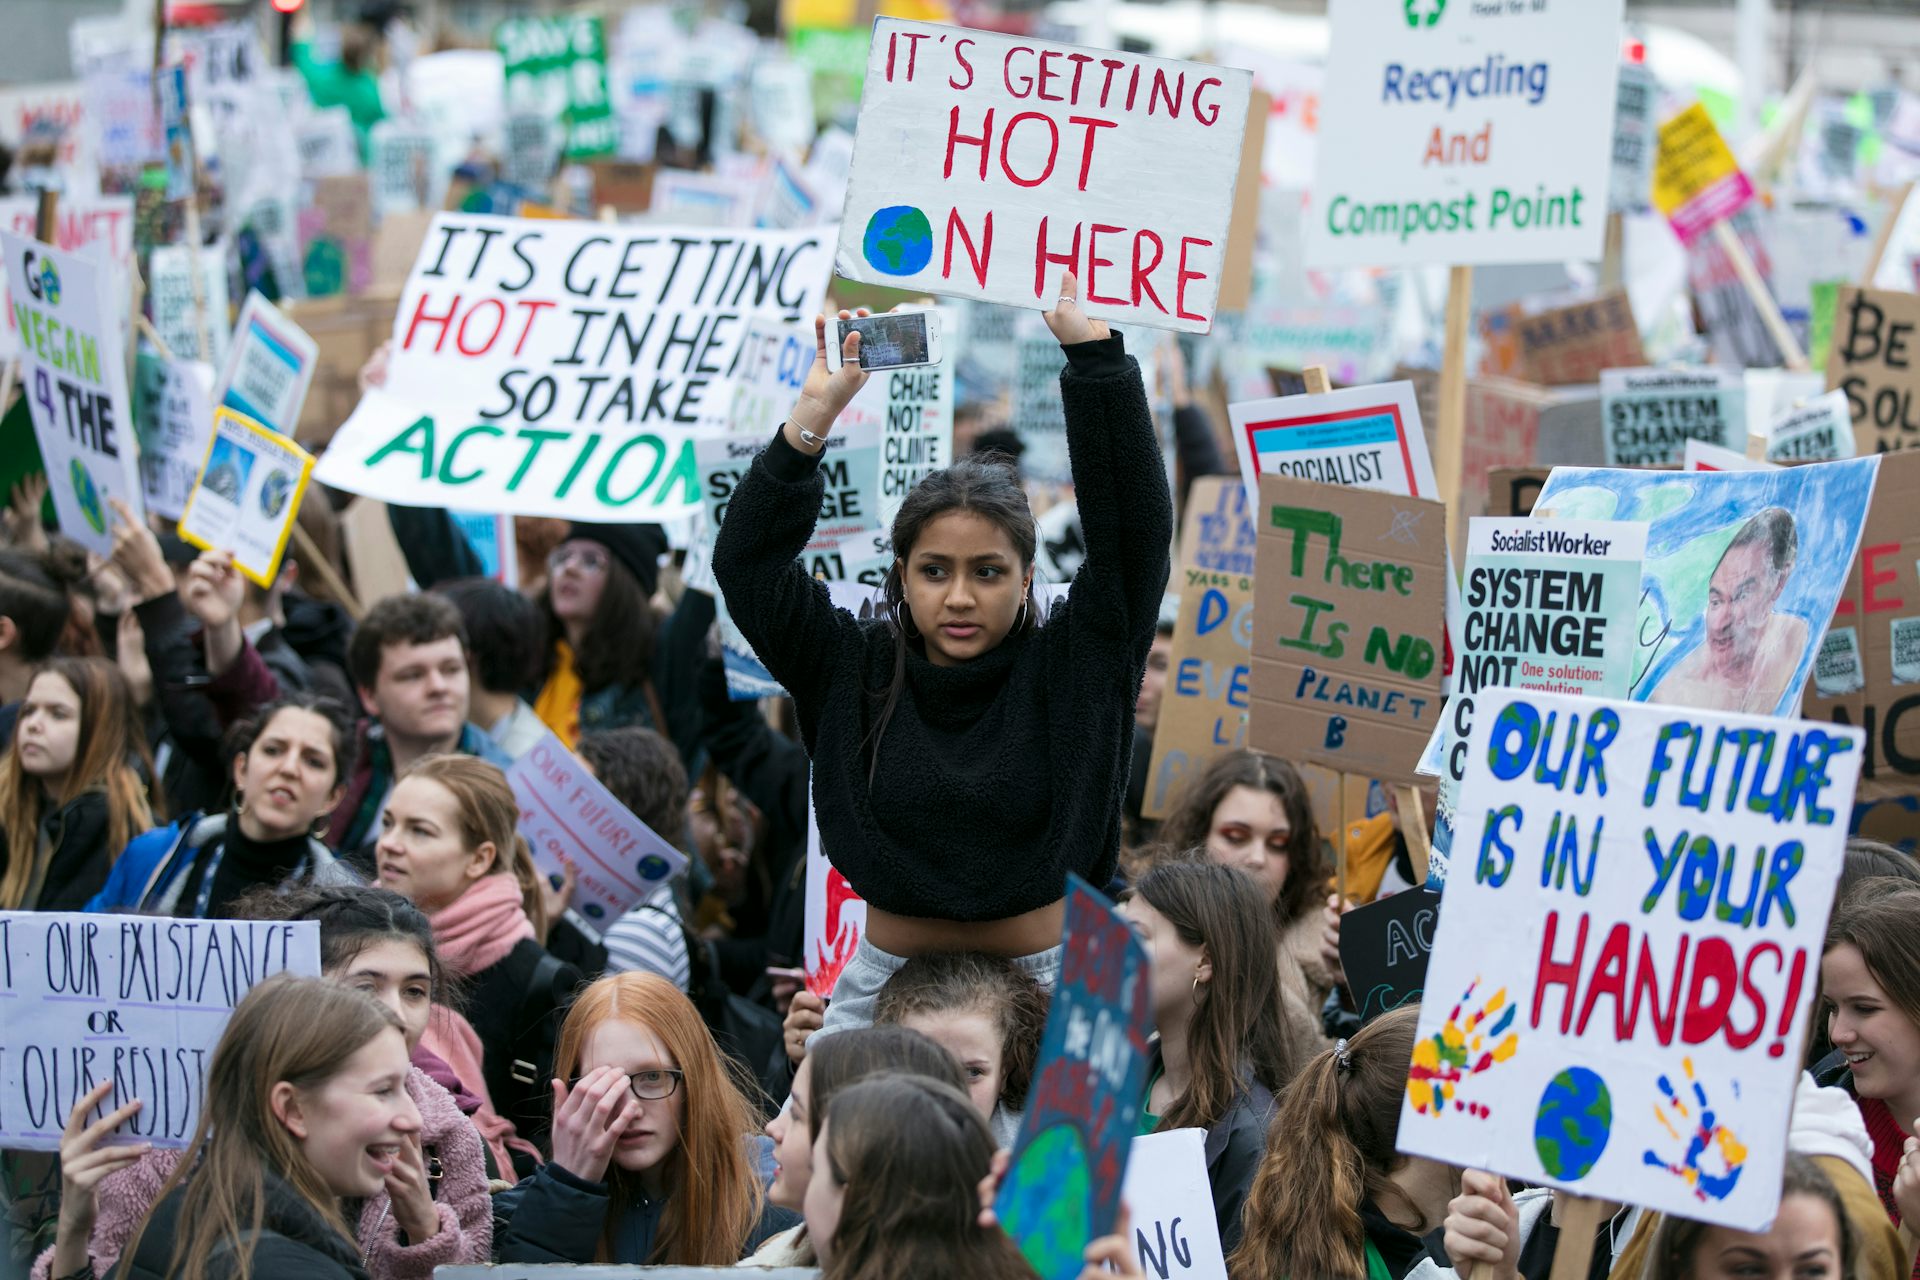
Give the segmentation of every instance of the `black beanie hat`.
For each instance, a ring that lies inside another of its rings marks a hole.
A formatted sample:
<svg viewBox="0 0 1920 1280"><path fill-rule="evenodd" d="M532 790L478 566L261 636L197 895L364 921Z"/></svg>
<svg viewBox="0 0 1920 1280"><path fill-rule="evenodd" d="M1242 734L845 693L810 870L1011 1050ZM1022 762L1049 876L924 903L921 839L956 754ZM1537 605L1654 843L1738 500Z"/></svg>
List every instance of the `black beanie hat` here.
<svg viewBox="0 0 1920 1280"><path fill-rule="evenodd" d="M645 596L652 597L658 585L659 557L670 549L664 530L658 524L606 524L577 522L570 525L566 539L590 541L601 545L636 577Z"/></svg>

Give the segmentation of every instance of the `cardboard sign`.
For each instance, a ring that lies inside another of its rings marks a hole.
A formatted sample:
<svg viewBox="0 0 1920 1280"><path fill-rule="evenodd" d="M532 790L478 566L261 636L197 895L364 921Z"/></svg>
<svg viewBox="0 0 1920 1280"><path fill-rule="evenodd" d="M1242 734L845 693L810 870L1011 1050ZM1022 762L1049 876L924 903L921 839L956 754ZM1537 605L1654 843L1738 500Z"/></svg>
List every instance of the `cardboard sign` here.
<svg viewBox="0 0 1920 1280"><path fill-rule="evenodd" d="M216 367L224 365L230 340L226 244L205 245L199 252L202 307L195 309L192 253L186 245L156 246L149 255L148 276L149 305L154 328L173 355L182 359L202 359Z"/></svg>
<svg viewBox="0 0 1920 1280"><path fill-rule="evenodd" d="M443 198L445 177L435 164L435 139L430 131L393 120L376 121L370 132L370 191L374 213L383 219L389 215L438 208Z"/></svg>
<svg viewBox="0 0 1920 1280"><path fill-rule="evenodd" d="M1201 773L1218 755L1245 746L1250 698L1250 652L1254 606L1254 580L1251 575L1219 573L1187 565L1179 576L1180 609L1168 655L1168 668L1142 802L1143 817L1161 820L1170 812L1186 780Z"/></svg>
<svg viewBox="0 0 1920 1280"><path fill-rule="evenodd" d="M1600 373L1607 465L1614 467L1651 467L1680 465L1688 440L1698 440L1725 448L1744 445L1746 430L1745 387L1741 371L1713 369L1612 369Z"/></svg>
<svg viewBox="0 0 1920 1280"><path fill-rule="evenodd" d="M273 429L289 436L296 428L316 363L317 347L311 338L261 295L253 291L244 303L215 396L216 403Z"/></svg>
<svg viewBox="0 0 1920 1280"><path fill-rule="evenodd" d="M55 247L67 252L94 246L95 260L122 264L130 260L133 251L134 205L133 197L121 195L89 198L66 194L59 201L52 236ZM0 197L0 225L29 240L34 239L38 220L38 199L25 195ZM10 307L0 330L0 360L17 358L19 351L18 330ZM7 277L5 264L0 264L0 293L6 289Z"/></svg>
<svg viewBox="0 0 1920 1280"><path fill-rule="evenodd" d="M1205 1156L1206 1130L1187 1127L1134 1137L1123 1189L1142 1275L1163 1280L1223 1280L1227 1273Z"/></svg>
<svg viewBox="0 0 1920 1280"><path fill-rule="evenodd" d="M1432 954L1398 1134L1399 1151L1745 1230L1764 1230L1778 1204L1788 1120L1863 748L1859 731L1755 716L1506 690L1489 699L1471 737L1456 861Z"/></svg>
<svg viewBox="0 0 1920 1280"><path fill-rule="evenodd" d="M1537 496L1551 470L1547 468L1497 468L1489 472L1487 514L1493 516L1517 516L1530 514Z"/></svg>
<svg viewBox="0 0 1920 1280"><path fill-rule="evenodd" d="M520 812L518 830L527 841L537 870L557 887L567 870L577 877L572 908L597 929L604 930L687 867L687 857L637 818L550 732L506 770Z"/></svg>
<svg viewBox="0 0 1920 1280"><path fill-rule="evenodd" d="M1112 1230L1120 1207L1124 1179L1145 1093L1151 1019L1148 958L1126 921L1084 880L1068 874L1062 968L1047 1019L1028 1105L993 1209L1041 1280L1078 1280L1087 1244Z"/></svg>
<svg viewBox="0 0 1920 1280"><path fill-rule="evenodd" d="M145 1105L107 1139L111 1146L144 1141L157 1148L185 1149L197 1127L210 1060L234 1006L254 985L280 972L320 977L318 923L191 920L81 913L0 912L0 983L9 995L0 1004L0 1149L57 1151L73 1105L99 1082L112 1078L114 1087L89 1122L138 1098Z"/></svg>
<svg viewBox="0 0 1920 1280"><path fill-rule="evenodd" d="M885 420L882 426L880 484L880 527L888 528L907 494L928 474L951 463L955 377L951 360L936 365L893 370L871 381L883 383ZM946 317L950 326L955 321L949 312Z"/></svg>
<svg viewBox="0 0 1920 1280"><path fill-rule="evenodd" d="M1194 477L1188 489L1179 545L1179 562L1185 566L1210 573L1250 577L1254 573L1257 532L1253 524L1245 486L1229 476Z"/></svg>
<svg viewBox="0 0 1920 1280"><path fill-rule="evenodd" d="M1219 291L1251 90L1250 72L885 17L875 22L835 267L846 279L1043 310L1053 308L1063 270L1078 276L1081 307L1089 316L1194 332L1210 329Z"/></svg>
<svg viewBox="0 0 1920 1280"><path fill-rule="evenodd" d="M122 329L125 304L114 272L83 254L58 250L2 229L0 239L9 273L9 302L22 347L20 385L30 408L61 532L102 556L112 554L111 499L126 501L137 520L144 512Z"/></svg>
<svg viewBox="0 0 1920 1280"><path fill-rule="evenodd" d="M1920 407L1915 402L1920 389L1920 295L1846 286L1839 290L1826 386L1845 391L1857 445L1862 452L1883 452L1920 446Z"/></svg>
<svg viewBox="0 0 1920 1280"><path fill-rule="evenodd" d="M515 17L501 22L494 31L494 43L504 62L507 110L511 112L535 112L564 127L564 153L568 159L586 159L613 154L619 142L619 124L613 113L608 87L607 55L602 18L580 13L554 17Z"/></svg>
<svg viewBox="0 0 1920 1280"><path fill-rule="evenodd" d="M1620 0L1591 0L1548 10L1427 0L1384 8L1370 0L1330 0L1330 43L1319 118L1320 140L1306 246L1307 261L1316 266L1392 266L1547 262L1600 257L1610 188L1611 135L1623 6Z"/></svg>
<svg viewBox="0 0 1920 1280"><path fill-rule="evenodd" d="M1518 318L1514 325L1517 337L1517 377L1547 386L1595 383L1604 369L1642 366L1647 362L1627 292L1618 289L1599 298Z"/></svg>
<svg viewBox="0 0 1920 1280"><path fill-rule="evenodd" d="M865 931L867 904L853 889L846 877L834 868L822 849L810 782L808 790L808 838L802 967L807 991L824 999L830 998L840 975L852 958Z"/></svg>
<svg viewBox="0 0 1920 1280"><path fill-rule="evenodd" d="M1436 888L1448 878L1458 792L1479 694L1490 688L1507 687L1581 695L1623 697L1630 692L1635 642L1633 626L1640 608L1642 564L1646 551L1647 526L1630 522L1482 518L1469 522L1459 663L1444 717L1432 736L1423 765L1440 778L1427 884Z"/></svg>
<svg viewBox="0 0 1920 1280"><path fill-rule="evenodd" d="M1697 102L1660 125L1652 195L1654 207L1667 218L1682 243L1690 245L1717 222L1730 217L1751 202L1755 191L1703 105Z"/></svg>
<svg viewBox="0 0 1920 1280"><path fill-rule="evenodd" d="M1545 468L1554 465L1597 465L1604 460L1601 407L1595 386L1546 387L1499 377L1468 378L1464 427L1461 445L1461 494L1469 503L1487 490L1494 472L1527 464ZM1469 514L1511 514L1503 508L1482 510L1463 504L1462 510Z"/></svg>
<svg viewBox="0 0 1920 1280"><path fill-rule="evenodd" d="M1403 891L1348 912L1340 919L1339 950L1346 983L1355 1000L1363 1024L1381 1014L1421 1000L1440 907L1440 893L1423 887Z"/></svg>
<svg viewBox="0 0 1920 1280"><path fill-rule="evenodd" d="M365 395L319 464L322 483L385 500L594 521L660 520L690 516L700 505L692 435L722 411L722 384L755 315L795 322L823 305L830 250L820 231L718 231L504 218L444 212L437 216L399 302L387 387Z"/></svg>
<svg viewBox="0 0 1920 1280"><path fill-rule="evenodd" d="M211 394L214 370L207 364L181 360L170 361L142 352L135 358L134 411L140 447L140 465L146 509L176 521L184 511L207 452L213 417Z"/></svg>
<svg viewBox="0 0 1920 1280"><path fill-rule="evenodd" d="M1805 696L1804 715L1860 727L1867 736L1860 795L1870 799L1911 798L1920 782L1920 716L1909 714L1920 707L1920 665L1914 648L1920 640L1920 455L1903 452L1881 458L1859 548L1825 634Z"/></svg>
<svg viewBox="0 0 1920 1280"><path fill-rule="evenodd" d="M313 457L288 438L222 405L214 411L207 453L177 526L181 539L204 550L232 550L235 569L264 589L273 585L314 465Z"/></svg>
<svg viewBox="0 0 1920 1280"><path fill-rule="evenodd" d="M1776 419L1771 426L1766 447L1766 460L1773 462L1831 461L1855 456L1857 452L1848 402L1843 392L1834 389Z"/></svg>
<svg viewBox="0 0 1920 1280"><path fill-rule="evenodd" d="M1835 567L1853 562L1879 459L1868 458L1762 472L1650 472L1561 468L1554 470L1536 503L1533 518L1638 520L1649 523L1631 697L1636 700L1768 715L1792 715L1813 664L1821 630L1834 611L1841 585Z"/></svg>
<svg viewBox="0 0 1920 1280"><path fill-rule="evenodd" d="M1413 386L1408 381L1232 404L1228 406L1233 438L1247 492L1255 495L1264 476L1281 475L1333 485L1430 498L1438 494Z"/></svg>
<svg viewBox="0 0 1920 1280"><path fill-rule="evenodd" d="M297 438L314 447L325 447L341 424L350 416L361 397L357 375L375 349L390 336L397 293L384 296L336 297L287 303L286 315L313 340L317 350L312 378L298 423Z"/></svg>
<svg viewBox="0 0 1920 1280"><path fill-rule="evenodd" d="M1271 474L1260 479L1256 594L1252 646L1252 701L1249 744L1253 749L1385 781L1415 782L1415 765L1440 713L1447 569L1444 505L1438 502L1322 484Z"/></svg>
<svg viewBox="0 0 1920 1280"><path fill-rule="evenodd" d="M1619 68L1613 134L1610 210L1634 214L1648 206L1656 142L1652 117L1659 90L1658 79L1645 63L1622 62Z"/></svg>
<svg viewBox="0 0 1920 1280"><path fill-rule="evenodd" d="M1027 449L1020 457L1021 473L1036 482L1065 486L1072 483L1060 379L1065 360L1058 342L1044 327L1023 320L1016 325L1015 366L1010 394L1011 424Z"/></svg>

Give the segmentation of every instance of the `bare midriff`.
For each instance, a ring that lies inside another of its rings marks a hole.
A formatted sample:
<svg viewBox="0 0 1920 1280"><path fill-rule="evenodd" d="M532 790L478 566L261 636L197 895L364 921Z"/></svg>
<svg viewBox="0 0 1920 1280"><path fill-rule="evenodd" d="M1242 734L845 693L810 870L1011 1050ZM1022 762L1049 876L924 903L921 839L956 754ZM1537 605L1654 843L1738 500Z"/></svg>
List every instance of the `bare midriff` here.
<svg viewBox="0 0 1920 1280"><path fill-rule="evenodd" d="M894 956L912 956L943 952L973 951L1014 958L1036 954L1059 944L1064 922L1064 899L1016 916L988 921L965 922L897 915L869 906L866 938L876 947Z"/></svg>

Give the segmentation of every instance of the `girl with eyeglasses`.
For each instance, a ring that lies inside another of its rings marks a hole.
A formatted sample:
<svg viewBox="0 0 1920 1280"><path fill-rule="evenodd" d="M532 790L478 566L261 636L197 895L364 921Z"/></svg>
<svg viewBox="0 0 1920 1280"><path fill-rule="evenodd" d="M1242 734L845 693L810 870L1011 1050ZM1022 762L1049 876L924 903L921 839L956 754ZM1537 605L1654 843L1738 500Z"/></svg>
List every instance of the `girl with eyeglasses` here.
<svg viewBox="0 0 1920 1280"><path fill-rule="evenodd" d="M574 524L547 560L547 581L538 601L549 635L536 680L535 712L571 749L583 733L633 726L649 727L675 743L687 765L697 746L700 724L695 678L701 645L715 617L712 597L689 590L671 615L658 619L650 602L659 580L659 559L669 548L659 525Z"/></svg>
<svg viewBox="0 0 1920 1280"><path fill-rule="evenodd" d="M766 1190L771 1173L771 1143L758 1132L757 1112L729 1059L719 1049L694 1006L673 984L653 973L631 972L605 976L579 994L561 1030L553 1082L552 1160L535 1175L496 1198L496 1260L513 1263L604 1263L700 1266L732 1265L773 1234L798 1224L796 1215L769 1205Z"/></svg>

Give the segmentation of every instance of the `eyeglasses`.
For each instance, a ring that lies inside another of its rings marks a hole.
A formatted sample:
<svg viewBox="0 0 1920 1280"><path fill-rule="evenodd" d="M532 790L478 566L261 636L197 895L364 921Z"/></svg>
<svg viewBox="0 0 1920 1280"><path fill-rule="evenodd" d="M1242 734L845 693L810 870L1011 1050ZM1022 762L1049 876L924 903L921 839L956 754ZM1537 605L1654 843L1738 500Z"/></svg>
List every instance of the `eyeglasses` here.
<svg viewBox="0 0 1920 1280"><path fill-rule="evenodd" d="M628 1074L629 1087L636 1098L643 1101L660 1100L673 1096L684 1077L684 1072L676 1069L648 1069ZM579 1087L582 1077L576 1077L568 1083L570 1089Z"/></svg>
<svg viewBox="0 0 1920 1280"><path fill-rule="evenodd" d="M549 573L556 573L570 563L577 563L584 574L595 575L605 572L610 562L607 553L596 547L559 548L548 556L547 565Z"/></svg>

